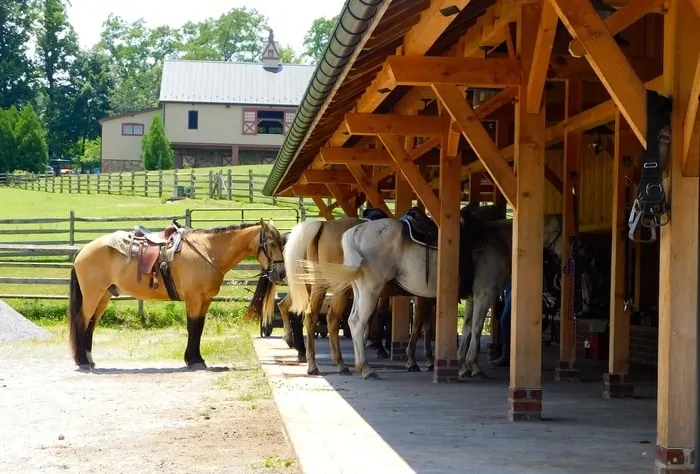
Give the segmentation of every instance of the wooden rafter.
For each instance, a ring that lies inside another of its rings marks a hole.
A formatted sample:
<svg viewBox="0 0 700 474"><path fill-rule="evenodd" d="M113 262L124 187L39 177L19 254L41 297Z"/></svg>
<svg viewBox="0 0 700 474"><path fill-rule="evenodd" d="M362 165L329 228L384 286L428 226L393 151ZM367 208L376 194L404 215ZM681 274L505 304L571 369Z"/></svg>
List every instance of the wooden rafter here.
<svg viewBox="0 0 700 474"><path fill-rule="evenodd" d="M691 0L694 8L698 15L700 15L700 0Z"/></svg>
<svg viewBox="0 0 700 474"><path fill-rule="evenodd" d="M377 189L377 185L372 180L363 169L361 165L355 164L348 164L346 165L367 197L367 199L373 207L383 210L390 217L394 217L391 211L388 207Z"/></svg>
<svg viewBox="0 0 700 474"><path fill-rule="evenodd" d="M409 55L423 55L433 44L444 30L450 25L457 15L454 14L446 16L440 12L448 7L454 7L458 11L463 9L469 4L470 0L433 0L429 8L422 12L419 22L405 35L403 46L404 54Z"/></svg>
<svg viewBox="0 0 700 474"><path fill-rule="evenodd" d="M634 0L605 19L604 23L610 34L614 35L624 30L649 13L660 11L663 7L666 0ZM573 39L569 45L569 51L572 56L579 58L585 56L585 50L579 40ZM695 2L700 3L700 0L692 0Z"/></svg>
<svg viewBox="0 0 700 474"><path fill-rule="evenodd" d="M293 192L295 196L311 197L332 197L332 195L328 189L325 184L296 184L291 187Z"/></svg>
<svg viewBox="0 0 700 474"><path fill-rule="evenodd" d="M420 57L390 56L387 60L390 76L393 81L393 85L428 86L434 84L457 84L472 87L496 87L517 86L520 82L520 61L516 59L457 58L451 57Z"/></svg>
<svg viewBox="0 0 700 474"><path fill-rule="evenodd" d="M442 132L441 127L441 120L439 117L429 116L386 114L346 114L345 120L347 125L348 132L352 135L368 135L389 134L419 136L440 136Z"/></svg>
<svg viewBox="0 0 700 474"><path fill-rule="evenodd" d="M319 209L319 214L323 217L328 220L334 220L335 217L324 201L322 197L316 196L312 196L312 199L316 205Z"/></svg>
<svg viewBox="0 0 700 474"><path fill-rule="evenodd" d="M697 58L693 82L687 106L683 128L683 176L689 176L696 177L700 176L700 164L696 160L692 159L695 155L691 152L691 145L698 147L700 141L698 137L700 134L700 118L698 114L698 109L700 94L700 57Z"/></svg>
<svg viewBox="0 0 700 474"><path fill-rule="evenodd" d="M395 135L378 135L394 161L396 169L400 171L409 183L419 199L423 202L437 224L439 225L439 220L440 202L437 197L421 174L412 157L404 147L401 138Z"/></svg>
<svg viewBox="0 0 700 474"><path fill-rule="evenodd" d="M337 184L326 184L329 190L336 200L335 204L341 207L346 216L351 217L357 217L357 208L350 203L350 198L345 198L345 192L341 186Z"/></svg>
<svg viewBox="0 0 700 474"><path fill-rule="evenodd" d="M646 110L646 91L643 84L635 72L589 0L549 0L560 18L573 38L579 40L585 50L585 56L619 109L644 148L646 148L646 131L647 127Z"/></svg>
<svg viewBox="0 0 700 474"><path fill-rule="evenodd" d="M544 92L545 84L558 21L557 13L549 1L544 1L542 7L542 12L536 40L534 54L532 60L532 64L528 65L529 69L527 87L527 97L532 98L527 100L527 112L533 114L539 113L540 106L543 102L541 98Z"/></svg>
<svg viewBox="0 0 700 474"><path fill-rule="evenodd" d="M326 164L344 164L349 163L363 165L390 165L393 163L390 157L385 150L379 149L355 148L329 147L323 147L320 151L321 157Z"/></svg>
<svg viewBox="0 0 700 474"><path fill-rule="evenodd" d="M306 170L303 175L308 183L338 184L357 184L352 174L346 171L336 170Z"/></svg>
<svg viewBox="0 0 700 474"><path fill-rule="evenodd" d="M446 110L459 125L462 133L509 203L515 208L516 204L516 185L515 176L511 168L501 155L499 150L480 122L474 111L462 95L456 86L434 85L433 89Z"/></svg>

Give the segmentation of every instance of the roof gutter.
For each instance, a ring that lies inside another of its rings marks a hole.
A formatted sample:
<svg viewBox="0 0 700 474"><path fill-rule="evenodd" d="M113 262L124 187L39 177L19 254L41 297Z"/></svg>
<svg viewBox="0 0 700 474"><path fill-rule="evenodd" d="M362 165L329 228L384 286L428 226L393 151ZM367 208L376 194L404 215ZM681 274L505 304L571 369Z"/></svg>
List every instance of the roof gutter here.
<svg viewBox="0 0 700 474"><path fill-rule="evenodd" d="M301 146L316 119L320 119L322 107L331 94L338 79L345 76L353 61L357 47L366 41L365 34L374 30L368 26L377 13L379 4L391 2L384 0L346 0L323 56L316 68L297 111L294 121L277 156L270 174L262 191L264 195L271 196L287 173Z"/></svg>

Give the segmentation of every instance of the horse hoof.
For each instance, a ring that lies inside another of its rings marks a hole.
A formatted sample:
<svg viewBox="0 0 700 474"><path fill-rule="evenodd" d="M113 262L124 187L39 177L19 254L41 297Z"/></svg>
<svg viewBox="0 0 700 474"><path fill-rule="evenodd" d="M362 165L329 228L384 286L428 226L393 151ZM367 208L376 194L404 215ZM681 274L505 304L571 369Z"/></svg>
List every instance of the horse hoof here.
<svg viewBox="0 0 700 474"><path fill-rule="evenodd" d="M307 371L307 374L310 375L320 375L319 369L316 367L314 367L314 368Z"/></svg>
<svg viewBox="0 0 700 474"><path fill-rule="evenodd" d="M294 347L294 346L293 342L285 340L285 341L288 346L288 348L293 349Z"/></svg>
<svg viewBox="0 0 700 474"><path fill-rule="evenodd" d="M202 370L206 370L207 368L205 362L199 362L195 363L188 365L188 369L193 370L191 371Z"/></svg>
<svg viewBox="0 0 700 474"><path fill-rule="evenodd" d="M339 375L347 376L352 375L352 373L348 367L346 367L338 371Z"/></svg>
<svg viewBox="0 0 700 474"><path fill-rule="evenodd" d="M389 356L386 352L382 351L377 351L377 358L381 360L386 360L390 357Z"/></svg>
<svg viewBox="0 0 700 474"><path fill-rule="evenodd" d="M378 380L380 379L379 375L375 372L370 372L365 375L364 374L364 379L367 380Z"/></svg>
<svg viewBox="0 0 700 474"><path fill-rule="evenodd" d="M301 355L297 357L298 362L302 362L303 363L307 362L307 360L306 356L302 355Z"/></svg>
<svg viewBox="0 0 700 474"><path fill-rule="evenodd" d="M79 364L78 366L78 370L81 371L85 371L89 372L93 367L94 369L94 364L87 363L89 364Z"/></svg>
<svg viewBox="0 0 700 474"><path fill-rule="evenodd" d="M407 368L408 372L419 372L421 371L420 367L416 364L415 364Z"/></svg>

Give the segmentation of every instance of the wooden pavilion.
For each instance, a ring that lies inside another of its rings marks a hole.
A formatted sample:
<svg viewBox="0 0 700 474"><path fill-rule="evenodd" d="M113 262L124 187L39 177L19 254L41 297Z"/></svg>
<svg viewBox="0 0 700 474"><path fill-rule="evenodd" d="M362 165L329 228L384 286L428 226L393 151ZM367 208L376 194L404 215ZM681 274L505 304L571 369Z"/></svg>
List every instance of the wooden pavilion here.
<svg viewBox="0 0 700 474"><path fill-rule="evenodd" d="M541 321L543 214L562 213L566 242L578 232L608 233L611 253L609 368L604 380L606 397L630 395L630 306L658 286L658 345L657 438L655 472L691 472L694 466L698 202L700 159L698 103L700 92L700 0L683 0L347 0L323 60L319 64L263 192L269 195L312 197L328 220L336 207L354 216L361 201L390 212L384 200L393 198L398 215L418 200L439 224L439 266L435 382L456 379L458 235L460 202L505 201L513 208L512 311L509 416L512 421L540 419L542 407L541 372L542 346ZM646 169L644 149L659 144L647 135L648 125L660 115L647 106L649 89L671 99L670 146L662 167L670 219L655 244L630 243L637 248L635 296L631 303L625 288L628 190L633 200ZM570 317L569 274L563 273L558 380L576 379L575 325ZM407 340L407 300L394 300L394 345ZM654 249L650 261L639 257L641 245Z"/></svg>

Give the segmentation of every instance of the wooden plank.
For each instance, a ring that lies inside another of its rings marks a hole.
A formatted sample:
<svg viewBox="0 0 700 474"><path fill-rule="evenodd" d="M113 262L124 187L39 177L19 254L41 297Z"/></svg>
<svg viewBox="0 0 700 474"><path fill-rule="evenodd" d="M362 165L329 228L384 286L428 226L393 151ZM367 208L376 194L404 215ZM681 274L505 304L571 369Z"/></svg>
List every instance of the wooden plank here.
<svg viewBox="0 0 700 474"><path fill-rule="evenodd" d="M340 185L336 184L327 184L328 189L332 193L336 200L336 202L342 209L346 216L351 217L357 217L358 214L357 209L354 205L350 203L350 199L345 198L345 194L344 190Z"/></svg>
<svg viewBox="0 0 700 474"><path fill-rule="evenodd" d="M482 173L476 172L478 173L472 173L469 177L469 185L468 189L469 201L470 204L478 205L481 201L482 177Z"/></svg>
<svg viewBox="0 0 700 474"><path fill-rule="evenodd" d="M421 13L420 21L404 36L403 48L404 54L421 56L428 51L444 30L448 28L457 15L444 15L440 12L448 7L454 7L458 11L462 10L469 4L470 0L433 0L429 8Z"/></svg>
<svg viewBox="0 0 700 474"><path fill-rule="evenodd" d="M534 98L543 96L552 49L557 26L559 19L556 12L549 1L544 1L542 5L541 19L539 24L532 63L529 67L527 89L527 96ZM541 100L530 100L528 103L528 108L527 112L535 114L539 112Z"/></svg>
<svg viewBox="0 0 700 474"><path fill-rule="evenodd" d="M333 184L357 184L352 174L346 171L336 170L306 170L303 174L308 183L323 183L324 185Z"/></svg>
<svg viewBox="0 0 700 474"><path fill-rule="evenodd" d="M457 345L457 320L459 277L460 203L462 192L460 165L460 159L456 154L457 142L450 132L450 123L446 121L445 132L441 149L439 229L437 265L437 289L435 343L435 367L433 373L434 383L456 381L458 374Z"/></svg>
<svg viewBox="0 0 700 474"><path fill-rule="evenodd" d="M352 135L372 135L385 134L408 135L423 137L439 137L441 133L441 127L442 123L440 117L411 115L385 114L356 114L352 113L346 115L345 119L349 133Z"/></svg>
<svg viewBox="0 0 700 474"><path fill-rule="evenodd" d="M446 110L460 127L462 133L489 173L498 187L509 202L515 208L516 181L513 171L504 159L472 109L463 97L456 86L444 86L435 85L433 88L438 98L442 103Z"/></svg>
<svg viewBox="0 0 700 474"><path fill-rule="evenodd" d="M549 0L556 10L559 17L573 38L580 41L585 51L585 56L619 109L623 114L643 147L646 148L646 131L647 127L646 108L646 91L644 86L591 3L587 0Z"/></svg>
<svg viewBox="0 0 700 474"><path fill-rule="evenodd" d="M657 430L656 465L667 465L669 457L679 456L674 452L690 452L694 449L695 381L696 323L698 296L697 292L698 232L698 179L682 177L682 140L671 140L664 184L672 198L669 203L670 222L660 232L659 304L657 410ZM664 95L674 98L674 104L685 103L691 90L697 58L693 36L688 34L688 28L692 28L697 16L688 2L670 2L668 12L664 18ZM671 136L681 137L684 118L683 107L673 107L671 119ZM675 465L680 470L693 471L688 459L685 464ZM698 155L700 151L696 148L689 152Z"/></svg>
<svg viewBox="0 0 700 474"><path fill-rule="evenodd" d="M665 0L636 0L624 6L605 19L604 24L611 35L617 34L635 23L650 12L660 12L664 6ZM569 43L569 53L574 57L579 58L585 56L585 49L579 40L575 39Z"/></svg>
<svg viewBox="0 0 700 474"><path fill-rule="evenodd" d="M379 137L394 161L396 169L400 171L409 183L411 187L414 191L418 199L422 201L434 220L439 226L440 212L440 202L420 172L418 168L413 162L411 155L406 151L403 144L396 135L379 135Z"/></svg>
<svg viewBox="0 0 700 474"><path fill-rule="evenodd" d="M297 184L292 186L292 190L295 196L316 198L319 197L332 197L332 194L324 184L319 184Z"/></svg>
<svg viewBox="0 0 700 474"><path fill-rule="evenodd" d="M377 185L372 180L363 169L361 165L355 164L348 164L346 165L356 180L360 187L367 197L368 202L374 207L383 210L389 217L393 217L393 214L382 197L377 189Z"/></svg>
<svg viewBox="0 0 700 474"><path fill-rule="evenodd" d="M386 151L381 149L359 148L325 147L320 148L320 155L323 161L327 164L345 164L350 163L352 164L378 166L385 165L392 165L392 159Z"/></svg>
<svg viewBox="0 0 700 474"><path fill-rule="evenodd" d="M519 60L508 58L491 59L477 58L461 58L438 56L423 57L389 56L387 62L390 76L394 86L400 85L411 86L429 86L433 84L460 85L477 88L482 87L496 88L501 87L516 86L520 84L521 69Z"/></svg>
<svg viewBox="0 0 700 474"><path fill-rule="evenodd" d="M331 211L323 200L323 198L318 196L312 196L312 199L316 205L319 209L319 215L323 217L327 220L334 220L335 218Z"/></svg>
<svg viewBox="0 0 700 474"><path fill-rule="evenodd" d="M517 203L513 221L511 317L509 408L509 419L513 421L541 419L541 381L542 339L541 324L543 221L544 204L545 122L544 108L537 114L527 114L526 76L520 89L521 96L515 107L516 131L515 135L517 176ZM539 20L539 8L525 5L521 10L516 46L523 63L531 63Z"/></svg>
<svg viewBox="0 0 700 474"><path fill-rule="evenodd" d="M700 145L700 117L698 113L698 107L700 100L700 54L696 61L696 66L693 78L691 89L687 103L683 131L683 175L689 177L700 177L700 161L690 158L698 158L695 154L691 153L692 148L697 149ZM695 39L693 44L700 45L700 18L696 18L695 27L687 33Z"/></svg>

